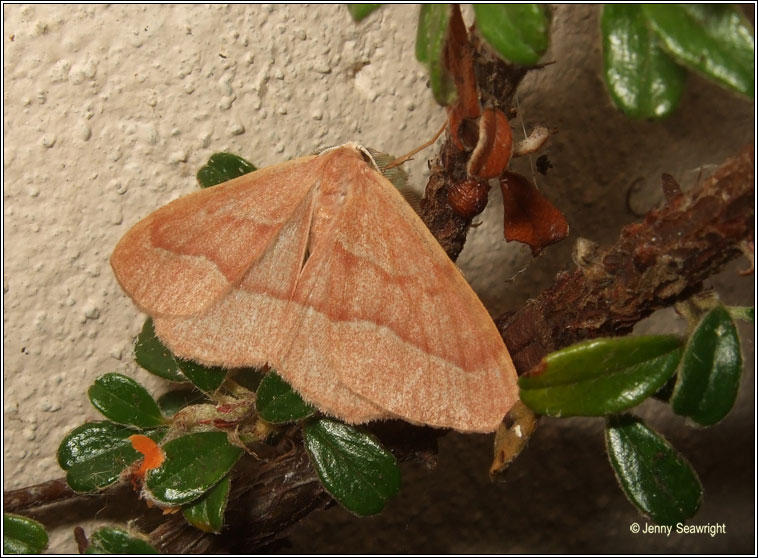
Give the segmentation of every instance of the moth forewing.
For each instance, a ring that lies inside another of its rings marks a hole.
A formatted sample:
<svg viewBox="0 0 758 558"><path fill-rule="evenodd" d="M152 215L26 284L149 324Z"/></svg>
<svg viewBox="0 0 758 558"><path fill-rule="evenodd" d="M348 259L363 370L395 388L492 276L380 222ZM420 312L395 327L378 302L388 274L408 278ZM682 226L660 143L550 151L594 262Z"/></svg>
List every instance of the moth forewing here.
<svg viewBox="0 0 758 558"><path fill-rule="evenodd" d="M515 371L505 345L485 308L415 212L379 170L370 152L354 144L348 144L265 169L172 202L137 224L118 245L111 261L120 284L140 308L155 318L155 332L176 355L206 364L230 367L270 365L308 401L326 413L355 424L395 416L414 423L474 432L493 432L518 396ZM176 225L181 232L161 234Z"/></svg>

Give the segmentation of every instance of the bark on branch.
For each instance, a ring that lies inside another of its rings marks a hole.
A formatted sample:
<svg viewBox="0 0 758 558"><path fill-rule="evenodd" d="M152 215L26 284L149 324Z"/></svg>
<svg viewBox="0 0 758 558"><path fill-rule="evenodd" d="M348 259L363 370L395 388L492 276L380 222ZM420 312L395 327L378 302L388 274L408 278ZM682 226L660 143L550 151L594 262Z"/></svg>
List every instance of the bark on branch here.
<svg viewBox="0 0 758 558"><path fill-rule="evenodd" d="M553 286L525 304L517 312L502 317L496 321L519 372L525 372L551 352L584 339L627 334L638 321L657 310L689 297L700 289L703 280L719 271L729 261L742 254L740 243L753 241L754 161L753 145L748 145L736 156L729 159L704 183L685 194L668 191L668 200L663 208L649 212L643 221L625 227L615 245L607 249L588 253L575 271L559 273Z"/></svg>

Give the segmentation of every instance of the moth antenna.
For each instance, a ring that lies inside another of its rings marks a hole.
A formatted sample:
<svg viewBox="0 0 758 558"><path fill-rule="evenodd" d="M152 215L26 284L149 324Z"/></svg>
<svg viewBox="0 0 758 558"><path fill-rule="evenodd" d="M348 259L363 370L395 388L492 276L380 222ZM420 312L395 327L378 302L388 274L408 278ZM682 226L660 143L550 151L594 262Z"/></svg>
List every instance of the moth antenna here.
<svg viewBox="0 0 758 558"><path fill-rule="evenodd" d="M447 126L447 119L443 125L431 140L416 148L410 152L392 162L384 168L386 169L390 169L400 165L404 163L416 154L426 148L433 144L443 133Z"/></svg>

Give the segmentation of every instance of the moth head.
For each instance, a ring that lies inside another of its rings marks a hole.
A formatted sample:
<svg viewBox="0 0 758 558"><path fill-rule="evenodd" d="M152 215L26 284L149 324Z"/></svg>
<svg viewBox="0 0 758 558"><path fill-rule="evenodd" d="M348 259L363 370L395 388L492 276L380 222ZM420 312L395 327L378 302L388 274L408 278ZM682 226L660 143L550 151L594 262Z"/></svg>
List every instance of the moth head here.
<svg viewBox="0 0 758 558"><path fill-rule="evenodd" d="M394 185L397 190L401 193L417 213L420 197L413 189L408 186L408 175L402 167L398 165L394 165L388 169L387 166L398 160L395 156L382 152L373 148L364 146L356 142L349 142L340 146L330 146L322 147L316 150L315 154L320 155L344 146L351 147L359 152L365 163L381 174Z"/></svg>

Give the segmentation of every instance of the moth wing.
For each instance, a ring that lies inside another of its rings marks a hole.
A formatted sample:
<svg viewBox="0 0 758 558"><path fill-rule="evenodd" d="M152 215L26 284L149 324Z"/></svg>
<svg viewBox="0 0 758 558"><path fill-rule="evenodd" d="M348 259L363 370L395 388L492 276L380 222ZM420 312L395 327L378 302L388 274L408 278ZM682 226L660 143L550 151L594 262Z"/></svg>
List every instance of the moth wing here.
<svg viewBox="0 0 758 558"><path fill-rule="evenodd" d="M329 180L344 180L343 188L348 192L341 213L312 252L299 280L293 302L306 310L296 318L309 327L289 326L291 346L281 354L280 373L303 395L319 404L324 395L315 388L318 378L332 373L341 387L370 401L390 415L395 415L411 422L471 432L493 432L518 396L515 369L502 339L486 309L428 230L388 180L363 162L345 154ZM351 423L363 421L346 413L341 417Z"/></svg>
<svg viewBox="0 0 758 558"><path fill-rule="evenodd" d="M248 270L239 283L212 303L206 311L188 316L167 316L154 318L156 334L175 355L202 363L227 367L258 367L268 364L280 372L282 347L289 347L291 329L307 326L306 308L291 303L291 299L301 269L315 204L316 194L312 189L276 235L263 254ZM306 396L306 400L315 403L322 411L340 416L345 413L359 418L358 423L387 417L387 413L366 399L341 386L325 366L318 369L328 371L313 378L309 389L325 395L316 401Z"/></svg>
<svg viewBox="0 0 758 558"><path fill-rule="evenodd" d="M154 317L167 316L189 316L202 311L240 282L249 269L263 254L318 180L318 164L313 157L304 157L247 174L217 186L195 192L172 202L141 220L120 240L111 257L111 264L119 284L142 311Z"/></svg>

